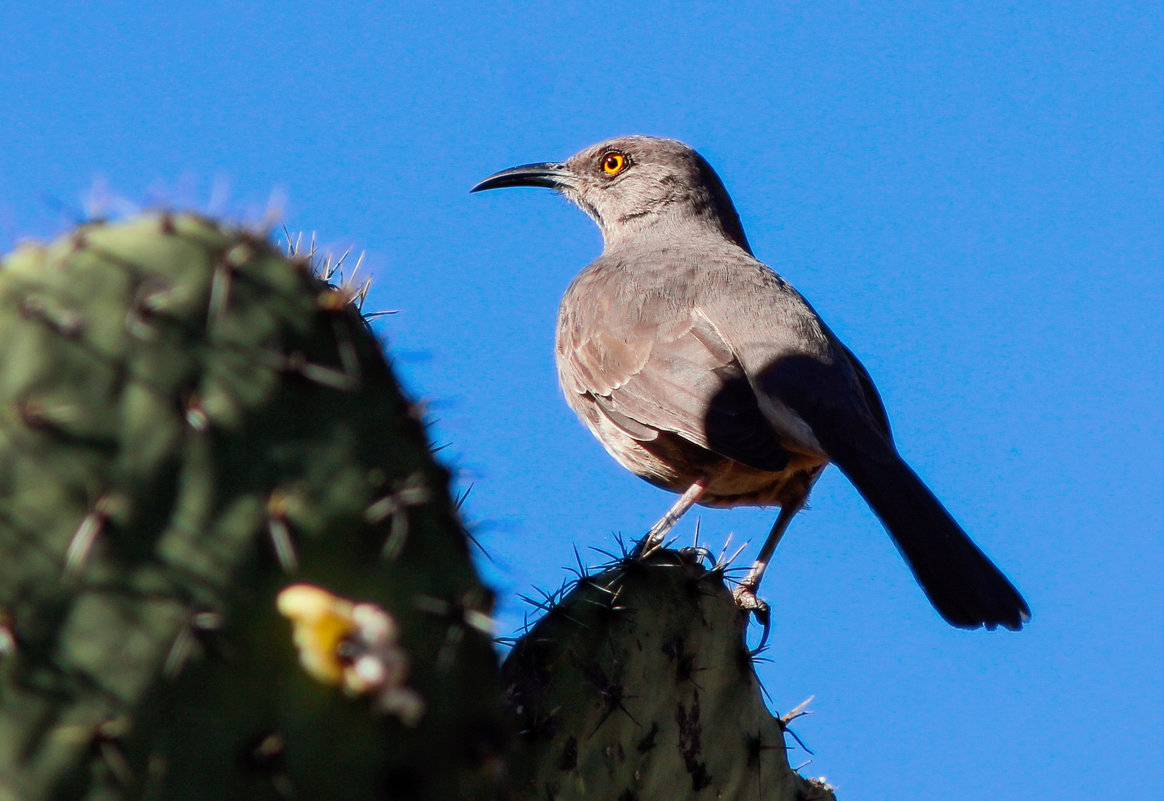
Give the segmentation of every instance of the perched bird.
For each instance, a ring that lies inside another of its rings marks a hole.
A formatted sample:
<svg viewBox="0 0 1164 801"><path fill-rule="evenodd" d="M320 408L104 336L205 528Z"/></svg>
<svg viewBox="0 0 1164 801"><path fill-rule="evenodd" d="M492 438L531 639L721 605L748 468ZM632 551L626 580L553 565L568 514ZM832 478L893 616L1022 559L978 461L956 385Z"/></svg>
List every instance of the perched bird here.
<svg viewBox="0 0 1164 801"><path fill-rule="evenodd" d="M556 342L557 374L569 405L616 460L639 477L682 496L644 538L643 548L653 549L689 506L780 505L781 511L754 565L736 591L743 608L762 607L755 593L778 541L829 461L837 465L878 515L936 610L953 626L1019 629L1030 616L1027 604L1000 570L982 553L896 451L884 406L867 371L794 288L754 257L728 192L708 162L686 144L668 139L630 135L593 145L561 163L528 164L495 173L471 191L518 186L550 187L562 193L595 220L604 235L604 252L572 281L560 306Z"/></svg>

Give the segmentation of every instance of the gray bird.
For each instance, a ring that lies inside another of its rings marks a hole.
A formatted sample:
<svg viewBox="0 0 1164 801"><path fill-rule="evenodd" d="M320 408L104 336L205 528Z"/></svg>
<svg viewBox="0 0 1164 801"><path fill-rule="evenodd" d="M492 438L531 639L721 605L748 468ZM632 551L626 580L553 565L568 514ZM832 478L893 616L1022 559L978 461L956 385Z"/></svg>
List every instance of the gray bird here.
<svg viewBox="0 0 1164 801"><path fill-rule="evenodd" d="M778 505L782 509L755 563L736 592L744 608L762 608L756 596L762 573L783 533L829 461L837 465L878 515L936 610L953 626L1020 629L1031 613L1012 584L975 545L896 451L884 406L867 371L794 288L753 256L732 201L719 177L699 154L679 141L632 135L599 143L560 163L529 164L498 172L475 186L472 191L519 186L549 187L559 191L596 221L605 239L602 255L573 279L560 306L556 342L558 376L568 404L619 463L646 481L682 495L645 538L641 549L655 548L682 514L695 503L711 507Z"/></svg>

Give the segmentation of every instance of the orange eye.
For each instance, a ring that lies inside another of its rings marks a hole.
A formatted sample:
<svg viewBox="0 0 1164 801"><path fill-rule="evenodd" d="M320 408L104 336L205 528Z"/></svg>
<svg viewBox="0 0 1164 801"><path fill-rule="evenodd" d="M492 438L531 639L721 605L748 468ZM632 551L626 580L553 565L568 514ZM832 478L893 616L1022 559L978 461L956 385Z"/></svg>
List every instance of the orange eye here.
<svg viewBox="0 0 1164 801"><path fill-rule="evenodd" d="M623 154L616 152L609 152L602 158L602 169L605 174L611 176L617 175L625 168L627 163L626 158Z"/></svg>

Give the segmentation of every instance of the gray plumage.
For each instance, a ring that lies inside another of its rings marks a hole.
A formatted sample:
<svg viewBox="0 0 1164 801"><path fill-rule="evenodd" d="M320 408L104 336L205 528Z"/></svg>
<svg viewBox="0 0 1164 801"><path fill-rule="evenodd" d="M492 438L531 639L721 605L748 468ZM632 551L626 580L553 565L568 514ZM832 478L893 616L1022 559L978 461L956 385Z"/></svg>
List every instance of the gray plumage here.
<svg viewBox="0 0 1164 801"><path fill-rule="evenodd" d="M656 542L693 501L709 506L778 505L783 510L742 592L752 598L776 542L828 462L838 464L878 514L935 607L954 626L1020 628L1030 611L1013 586L978 549L896 452L884 407L867 372L797 291L753 256L736 211L719 177L698 153L678 141L632 135L597 144L563 162L527 165L497 173L474 187L474 191L507 186L548 186L560 191L597 221L606 243L602 255L578 275L565 293L559 313L556 347L558 373L568 404L619 462L640 477L684 496L648 539Z"/></svg>

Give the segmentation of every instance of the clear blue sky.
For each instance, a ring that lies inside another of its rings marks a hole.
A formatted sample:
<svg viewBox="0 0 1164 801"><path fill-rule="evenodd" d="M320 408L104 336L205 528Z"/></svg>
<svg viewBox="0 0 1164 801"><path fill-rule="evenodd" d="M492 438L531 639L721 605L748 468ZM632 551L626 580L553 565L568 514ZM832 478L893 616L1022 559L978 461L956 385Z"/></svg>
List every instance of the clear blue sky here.
<svg viewBox="0 0 1164 801"><path fill-rule="evenodd" d="M709 157L733 194L755 251L796 285L869 368L886 401L902 453L1029 598L1035 619L1022 634L955 631L931 610L874 517L841 475L830 470L783 542L764 586L776 619L764 679L781 711L815 694L814 713L795 728L816 753L804 773L829 777L845 798L1023 799L1160 798L1162 769L1162 34L1159 2L890 3L645 3L609 5L437 3L68 3L46 0L0 6L0 246L62 230L68 219L160 201L256 218L274 200L292 229L318 232L326 246L363 250L375 282L369 307L400 311L379 323L413 394L427 400L444 458L471 491L465 513L495 562L484 566L502 596L498 633L513 633L524 613L515 593L559 584L574 552L641 534L673 499L619 469L568 412L556 386L551 347L557 303L571 276L601 251L593 223L544 189L468 195L476 180L512 164L557 159L613 134L647 133L685 139ZM774 511L702 511L703 540L758 543ZM689 542L694 514L676 532Z"/></svg>

